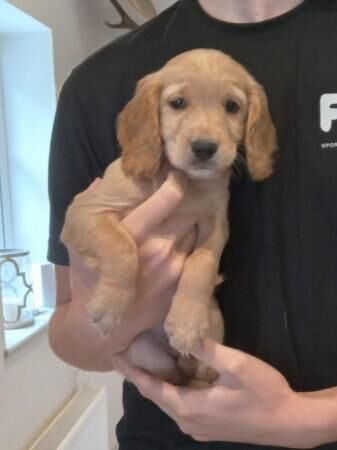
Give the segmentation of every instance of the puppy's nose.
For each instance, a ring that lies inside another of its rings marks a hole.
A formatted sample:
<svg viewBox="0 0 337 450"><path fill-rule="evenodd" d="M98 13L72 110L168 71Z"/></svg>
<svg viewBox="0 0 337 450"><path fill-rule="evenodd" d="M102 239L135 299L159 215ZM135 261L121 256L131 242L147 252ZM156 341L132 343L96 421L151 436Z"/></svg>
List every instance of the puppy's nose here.
<svg viewBox="0 0 337 450"><path fill-rule="evenodd" d="M212 141L204 139L200 140L196 140L192 142L192 151L199 160L205 161L212 158L212 157L216 152L218 148L218 144Z"/></svg>

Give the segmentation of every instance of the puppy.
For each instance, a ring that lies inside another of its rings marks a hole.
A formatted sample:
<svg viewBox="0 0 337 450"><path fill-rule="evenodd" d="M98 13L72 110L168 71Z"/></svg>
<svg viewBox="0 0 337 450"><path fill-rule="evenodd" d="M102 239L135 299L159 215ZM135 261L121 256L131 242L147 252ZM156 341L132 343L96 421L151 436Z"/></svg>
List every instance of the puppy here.
<svg viewBox="0 0 337 450"><path fill-rule="evenodd" d="M215 50L197 49L180 54L171 60L160 70L145 77L138 83L135 95L120 114L117 123L117 136L122 149L122 156L108 167L102 181L96 189L78 194L67 211L61 239L81 256L88 267L97 267L99 278L88 308L90 316L103 333L108 333L123 320L125 313L135 299L135 289L138 270L137 246L120 222L125 215L144 201L164 182L166 164L187 174L189 183L183 202L176 210L176 215L192 214L201 218L198 224L198 236L194 250L187 259L170 309L163 326L145 332L137 338L127 351L134 364L166 380L181 383L181 373L197 379L211 382L215 374L187 357L208 336L222 343L224 330L222 317L212 294L217 283L219 263L229 232L227 213L231 168L238 155L238 148L244 146L247 168L253 180L261 180L271 175L273 154L276 148L276 133L270 115L264 90L241 65L227 55Z"/></svg>

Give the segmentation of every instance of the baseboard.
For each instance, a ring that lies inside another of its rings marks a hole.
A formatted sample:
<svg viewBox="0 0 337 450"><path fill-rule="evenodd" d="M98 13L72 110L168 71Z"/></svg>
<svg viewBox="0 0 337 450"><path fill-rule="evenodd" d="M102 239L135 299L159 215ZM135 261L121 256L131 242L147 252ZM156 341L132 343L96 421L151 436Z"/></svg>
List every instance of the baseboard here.
<svg viewBox="0 0 337 450"><path fill-rule="evenodd" d="M108 436L106 398L105 387L87 387L81 388L66 406L43 432L35 442L28 450L109 450Z"/></svg>

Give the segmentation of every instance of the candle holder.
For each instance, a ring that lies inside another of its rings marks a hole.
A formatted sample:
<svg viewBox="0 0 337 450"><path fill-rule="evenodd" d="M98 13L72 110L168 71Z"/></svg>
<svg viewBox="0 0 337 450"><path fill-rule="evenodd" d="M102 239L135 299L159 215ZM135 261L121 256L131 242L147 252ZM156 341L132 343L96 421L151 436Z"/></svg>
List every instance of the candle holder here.
<svg viewBox="0 0 337 450"><path fill-rule="evenodd" d="M33 314L34 306L32 279L31 271L30 256L28 251L22 250L5 249L0 251L0 280L4 325L4 329L15 329L29 326L34 323L34 318Z"/></svg>

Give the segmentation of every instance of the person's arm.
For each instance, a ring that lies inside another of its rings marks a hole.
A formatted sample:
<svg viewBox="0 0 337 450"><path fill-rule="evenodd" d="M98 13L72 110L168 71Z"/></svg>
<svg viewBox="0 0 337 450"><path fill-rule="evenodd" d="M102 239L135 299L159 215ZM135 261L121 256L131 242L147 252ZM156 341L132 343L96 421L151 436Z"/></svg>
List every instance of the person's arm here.
<svg viewBox="0 0 337 450"><path fill-rule="evenodd" d="M283 376L271 366L254 357L234 349L220 345L208 339L193 356L217 370L221 377L209 388L200 390L173 386L157 379L129 365L122 359L116 359L116 368L135 384L142 394L154 402L178 424L182 431L199 441L225 441L296 448L312 448L316 446L337 441L337 387L310 393L297 393L292 390Z"/></svg>
<svg viewBox="0 0 337 450"><path fill-rule="evenodd" d="M70 268L63 266L56 266L57 293L57 308L51 320L49 331L50 344L56 354L65 362L85 370L104 371L112 370L114 366L114 355L126 349L137 335L146 329L161 322L167 313L176 283L178 279L186 256L194 245L193 233L189 232L188 236L184 238L195 222L195 218L191 217L176 219L166 219L183 198L183 182L177 173L171 173L166 181L154 195L126 217L123 222L139 246L140 270L139 282L137 288L137 298L120 325L109 335L104 338L90 320L85 306L88 302L97 278L96 272L85 267L77 255L70 251Z"/></svg>
<svg viewBox="0 0 337 450"><path fill-rule="evenodd" d="M84 370L93 371L108 371L113 370L113 366L112 355L118 348L123 346L124 337L120 333L117 339L112 339L107 338L103 339L90 321L85 309L81 307L80 303L85 303L88 299L88 293L83 293L83 297L75 299L72 294L70 286L70 270L79 271L82 269L74 266L72 270L65 266L56 266L57 302L56 310L51 319L49 326L49 340L52 348L58 357L69 364ZM87 273L85 277L87 282L90 275ZM125 327L120 330L124 333ZM77 282L81 283L80 279ZM77 296L79 292L77 289Z"/></svg>

